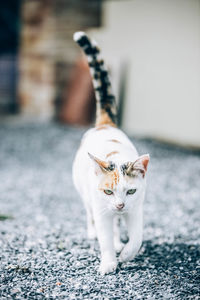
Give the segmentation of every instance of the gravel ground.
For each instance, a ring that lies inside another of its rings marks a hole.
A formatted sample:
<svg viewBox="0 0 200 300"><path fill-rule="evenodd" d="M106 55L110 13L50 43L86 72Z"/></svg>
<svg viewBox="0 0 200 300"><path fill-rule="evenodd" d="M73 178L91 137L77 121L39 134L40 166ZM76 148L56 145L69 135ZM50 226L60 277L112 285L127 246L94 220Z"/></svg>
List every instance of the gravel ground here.
<svg viewBox="0 0 200 300"><path fill-rule="evenodd" d="M149 152L151 156L148 178L148 186L144 209L144 241L140 252L134 261L119 266L117 273L104 276L100 276L97 271L99 263L99 249L97 241L87 241L85 214L83 206L72 184L71 173L72 161L84 130L60 126L55 124L36 125L32 124L2 123L0 127L0 213L13 217L0 222L0 299L199 299L200 291L199 285L200 257L199 247L200 235L199 217L200 195L200 153L165 145L154 141L134 139L135 144L141 154Z"/></svg>

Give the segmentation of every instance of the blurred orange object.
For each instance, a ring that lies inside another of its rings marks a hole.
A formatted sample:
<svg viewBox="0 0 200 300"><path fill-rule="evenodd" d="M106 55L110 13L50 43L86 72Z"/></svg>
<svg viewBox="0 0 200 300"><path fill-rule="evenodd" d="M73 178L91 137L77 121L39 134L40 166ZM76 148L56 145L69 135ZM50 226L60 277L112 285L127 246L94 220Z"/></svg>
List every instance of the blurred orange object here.
<svg viewBox="0 0 200 300"><path fill-rule="evenodd" d="M83 125L88 125L92 122L94 118L95 108L95 96L91 76L89 72L89 68L87 62L85 58L80 58L76 63L73 69L72 69L70 77L66 88L64 91L62 104L59 118L62 122L70 124Z"/></svg>

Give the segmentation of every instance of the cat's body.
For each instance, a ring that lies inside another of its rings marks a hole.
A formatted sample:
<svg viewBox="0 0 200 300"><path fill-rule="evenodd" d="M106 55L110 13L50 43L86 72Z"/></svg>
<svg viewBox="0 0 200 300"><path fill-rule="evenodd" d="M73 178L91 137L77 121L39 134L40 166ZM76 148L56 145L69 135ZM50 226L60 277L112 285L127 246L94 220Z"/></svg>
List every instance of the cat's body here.
<svg viewBox="0 0 200 300"><path fill-rule="evenodd" d="M139 156L134 146L125 134L120 130L116 128L116 108L115 99L110 90L110 82L103 61L98 58L99 51L95 43L90 41L84 33L76 33L74 38L84 50L87 55L93 79L94 86L96 86L97 112L96 126L85 133L75 158L73 166L73 178L75 186L80 195L83 200L87 213L88 238L93 238L97 237L100 245L101 255L100 273L105 274L113 271L117 268L116 251L121 252L119 259L121 262L133 259L139 250L142 242L143 210L143 202L145 191L145 175L149 159L148 155ZM129 240L127 244L123 245L120 240L120 236L118 220L121 216L124 218L127 225Z"/></svg>

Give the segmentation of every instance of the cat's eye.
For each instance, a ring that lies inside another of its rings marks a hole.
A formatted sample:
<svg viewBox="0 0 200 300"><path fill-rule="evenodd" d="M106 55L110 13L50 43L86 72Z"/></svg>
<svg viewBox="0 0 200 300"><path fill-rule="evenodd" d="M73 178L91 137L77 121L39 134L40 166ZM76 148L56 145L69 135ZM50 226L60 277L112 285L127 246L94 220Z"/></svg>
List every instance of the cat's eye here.
<svg viewBox="0 0 200 300"><path fill-rule="evenodd" d="M136 189L130 189L127 191L127 195L131 195L135 193L136 191Z"/></svg>
<svg viewBox="0 0 200 300"><path fill-rule="evenodd" d="M105 192L104 193L108 195L112 195L113 193L113 191L107 189L103 191Z"/></svg>

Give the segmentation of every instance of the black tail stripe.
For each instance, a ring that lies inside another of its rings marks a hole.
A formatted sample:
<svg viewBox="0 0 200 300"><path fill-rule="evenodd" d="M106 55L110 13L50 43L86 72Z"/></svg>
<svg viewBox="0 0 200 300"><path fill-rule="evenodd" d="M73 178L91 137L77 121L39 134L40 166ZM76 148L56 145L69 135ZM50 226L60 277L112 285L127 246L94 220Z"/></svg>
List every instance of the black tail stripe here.
<svg viewBox="0 0 200 300"><path fill-rule="evenodd" d="M107 112L108 115L112 121L116 124L116 104L114 95L110 92L111 84L109 78L108 72L105 68L104 65L104 61L103 59L99 59L98 54L100 53L100 49L85 35L80 35L80 39L76 39L77 42L83 50L88 57L88 61L89 67L93 70L92 72L93 82L95 86L95 91L97 94L97 101L100 101L100 108ZM99 109L98 106L97 109Z"/></svg>

